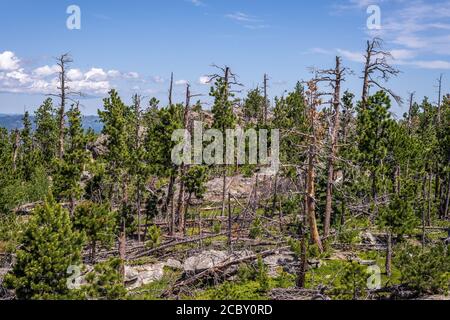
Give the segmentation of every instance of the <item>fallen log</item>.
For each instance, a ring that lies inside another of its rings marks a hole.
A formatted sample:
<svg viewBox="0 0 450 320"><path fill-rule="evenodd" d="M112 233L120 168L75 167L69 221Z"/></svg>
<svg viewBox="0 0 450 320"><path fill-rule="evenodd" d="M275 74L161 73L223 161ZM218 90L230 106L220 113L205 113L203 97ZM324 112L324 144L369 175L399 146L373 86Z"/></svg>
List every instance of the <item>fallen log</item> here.
<svg viewBox="0 0 450 320"><path fill-rule="evenodd" d="M194 285L201 280L210 276L215 275L219 273L223 273L229 268L233 266L257 260L259 257L264 258L271 255L281 251L291 249L288 247L276 248L278 249L269 250L256 254L237 259L236 260L228 261L219 265L201 272L188 279L177 282L177 283L162 296L166 297L179 292L180 288L188 286Z"/></svg>
<svg viewBox="0 0 450 320"><path fill-rule="evenodd" d="M223 236L227 234L227 232L217 234L201 236L201 237L190 238L185 240L175 241L176 242L171 241L170 243L161 245L162 246L141 252L137 253L128 257L127 256L127 260L131 260L141 258L152 254L156 252L180 245L187 244L218 237Z"/></svg>
<svg viewBox="0 0 450 320"><path fill-rule="evenodd" d="M279 301L290 301L311 300L332 300L328 296L324 294L325 288L318 290L306 289L292 288L287 289L274 289L269 292L269 295L272 300Z"/></svg>

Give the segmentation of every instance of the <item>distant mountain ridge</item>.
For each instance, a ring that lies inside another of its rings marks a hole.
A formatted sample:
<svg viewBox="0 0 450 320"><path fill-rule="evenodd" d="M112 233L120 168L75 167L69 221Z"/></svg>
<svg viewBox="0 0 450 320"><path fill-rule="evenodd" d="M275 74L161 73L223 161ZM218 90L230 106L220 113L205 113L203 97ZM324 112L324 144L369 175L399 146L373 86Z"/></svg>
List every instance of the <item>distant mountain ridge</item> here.
<svg viewBox="0 0 450 320"><path fill-rule="evenodd" d="M21 129L23 127L22 122L23 115L15 114L0 114L0 126L9 130L17 129ZM103 125L98 116L90 115L92 116L83 116L83 127L86 129L92 128L97 133L101 131L103 127ZM34 116L30 115L31 120L34 128Z"/></svg>

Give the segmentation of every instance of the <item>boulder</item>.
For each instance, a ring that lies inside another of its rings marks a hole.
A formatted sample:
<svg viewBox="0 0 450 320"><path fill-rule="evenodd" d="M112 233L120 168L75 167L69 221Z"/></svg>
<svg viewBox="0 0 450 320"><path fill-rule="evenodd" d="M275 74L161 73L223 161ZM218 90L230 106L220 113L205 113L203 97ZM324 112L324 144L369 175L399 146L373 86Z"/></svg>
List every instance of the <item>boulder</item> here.
<svg viewBox="0 0 450 320"><path fill-rule="evenodd" d="M278 271L279 267L283 267L284 269L285 270L290 269L285 267L289 266L296 262L295 261L294 257L291 255L284 253L279 253L281 254L277 254L269 256L263 259L264 264L268 266L268 275L271 277L277 277L278 275Z"/></svg>
<svg viewBox="0 0 450 320"><path fill-rule="evenodd" d="M377 245L377 241L375 237L372 233L368 232L363 232L361 235L361 237L363 244Z"/></svg>
<svg viewBox="0 0 450 320"><path fill-rule="evenodd" d="M177 260L170 258L166 261L165 266L175 270L183 270L183 266L181 262Z"/></svg>
<svg viewBox="0 0 450 320"><path fill-rule="evenodd" d="M210 251L205 251L197 255L187 258L184 262L183 266L183 270L188 274L193 274L212 268L216 267L227 262L231 262L245 257L253 255L254 253L250 251L240 251L232 253L231 254L225 251L208 250Z"/></svg>
<svg viewBox="0 0 450 320"><path fill-rule="evenodd" d="M151 283L162 279L164 275L164 269L165 263L159 263L157 264L140 266L130 267L127 266L125 269L125 282L128 289L132 290Z"/></svg>

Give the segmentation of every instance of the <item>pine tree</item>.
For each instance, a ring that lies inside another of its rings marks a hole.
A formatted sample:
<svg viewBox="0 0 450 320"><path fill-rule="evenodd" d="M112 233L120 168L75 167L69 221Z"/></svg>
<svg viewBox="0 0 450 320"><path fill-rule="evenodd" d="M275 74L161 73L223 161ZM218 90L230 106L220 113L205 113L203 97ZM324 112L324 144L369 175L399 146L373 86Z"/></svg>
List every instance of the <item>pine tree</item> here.
<svg viewBox="0 0 450 320"><path fill-rule="evenodd" d="M234 129L236 122L236 118L233 111L233 104L230 98L234 96L230 89L232 81L235 84L235 76L231 71L229 67L222 69L223 73L223 76L216 75L214 87L211 88L210 92L210 96L214 98L214 103L211 110L214 118L213 126L212 127L222 132L224 143L225 141L226 129ZM227 169L225 165L222 171L223 180L222 201L222 215L225 215L225 206L227 190L226 189ZM225 153L223 161L225 164Z"/></svg>
<svg viewBox="0 0 450 320"><path fill-rule="evenodd" d="M66 135L68 139L68 147L61 160L58 161L58 168L55 177L55 192L59 198L68 200L70 204L70 212L72 216L75 206L75 202L81 198L83 194L83 189L81 184L81 180L85 165L88 159L88 154L86 150L86 138L82 124L82 115L77 105L73 105L67 113L69 124Z"/></svg>
<svg viewBox="0 0 450 320"><path fill-rule="evenodd" d="M115 213L110 211L107 205L102 205L91 202L83 202L76 207L74 212L73 225L75 229L85 234L91 249L91 261L95 261L97 248L99 244L106 246L110 246L115 238L116 224L116 220Z"/></svg>
<svg viewBox="0 0 450 320"><path fill-rule="evenodd" d="M66 297L69 293L67 282L69 276L67 272L69 266L79 265L83 238L78 232L73 231L68 212L55 202L50 195L44 204L35 209L31 218L21 239L21 245L17 253L17 261L12 270L5 278L5 283L11 288L15 289L16 295L19 299L58 299Z"/></svg>
<svg viewBox="0 0 450 320"><path fill-rule="evenodd" d="M121 273L125 274L124 263L126 251L126 240L127 222L130 218L128 215L130 212L129 208L128 185L129 184L128 173L130 163L129 138L131 131L129 119L131 112L130 108L125 105L115 90L111 90L108 98L104 98L104 111L99 111L99 116L104 125L102 133L108 137L107 144L107 152L103 159L107 162L107 172L111 179L110 192L110 205L121 208L119 218L120 231L119 240L119 254L122 262ZM120 195L120 199L113 199L116 195Z"/></svg>
<svg viewBox="0 0 450 320"><path fill-rule="evenodd" d="M169 217L170 232L172 235L175 231L175 225L174 190L176 177L178 173L178 167L173 163L172 156L172 151L176 144L172 139L173 132L178 129L182 129L183 125L183 118L184 110L182 105L172 105L168 107L160 109L157 113L156 119L152 119L146 118L150 121L148 128L146 142L147 155L146 156L147 162L150 166L150 171L155 175L162 178L168 178L169 182L166 199L161 209L162 213Z"/></svg>
<svg viewBox="0 0 450 320"><path fill-rule="evenodd" d="M359 109L357 129L358 137L359 161L362 167L370 172L371 182L371 191L372 199L376 202L379 191L379 187L386 172L385 159L387 155L389 144L389 139L393 122L389 111L391 104L389 97L385 92L379 91L374 95L369 97L364 109Z"/></svg>
<svg viewBox="0 0 450 320"><path fill-rule="evenodd" d="M247 96L244 102L243 109L244 115L248 122L252 120L262 124L264 120L264 95L263 97L260 87L249 91Z"/></svg>
<svg viewBox="0 0 450 320"><path fill-rule="evenodd" d="M49 169L51 163L53 159L57 153L57 143L58 139L57 132L57 125L52 101L49 97L37 110L35 113L35 123L36 127L35 136L36 142L39 149L40 157L43 164Z"/></svg>
<svg viewBox="0 0 450 320"><path fill-rule="evenodd" d="M33 142L33 137L32 126L28 110L24 115L22 120L23 128L20 133L21 142L20 155L20 169L22 177L26 181L28 181L32 178L33 170L36 164L36 160Z"/></svg>

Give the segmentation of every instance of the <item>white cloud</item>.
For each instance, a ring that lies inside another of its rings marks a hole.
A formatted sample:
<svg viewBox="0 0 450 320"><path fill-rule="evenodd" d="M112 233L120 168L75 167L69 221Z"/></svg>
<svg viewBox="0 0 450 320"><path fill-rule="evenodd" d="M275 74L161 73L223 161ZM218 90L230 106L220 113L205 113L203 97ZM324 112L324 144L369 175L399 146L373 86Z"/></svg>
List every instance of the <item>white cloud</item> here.
<svg viewBox="0 0 450 320"><path fill-rule="evenodd" d="M67 72L67 76L69 79L70 80L74 81L81 80L85 77L84 76L81 70L77 69L71 69Z"/></svg>
<svg viewBox="0 0 450 320"><path fill-rule="evenodd" d="M121 74L119 71L115 70L109 70L107 73L108 77L113 78L118 78L122 75Z"/></svg>
<svg viewBox="0 0 450 320"><path fill-rule="evenodd" d="M443 69L450 70L450 62L446 61L438 60L434 60L432 61L415 61L411 62L412 65L420 68L429 69Z"/></svg>
<svg viewBox="0 0 450 320"><path fill-rule="evenodd" d="M59 72L59 67L56 65L51 66L45 65L45 66L37 68L33 71L33 74L39 77L46 77L55 74Z"/></svg>
<svg viewBox="0 0 450 320"><path fill-rule="evenodd" d="M342 49L337 49L337 51L340 55L349 60L354 62L358 62L360 63L364 62L364 55L360 52L350 51Z"/></svg>
<svg viewBox="0 0 450 320"><path fill-rule="evenodd" d="M175 85L180 86L185 85L189 82L186 80L177 80L176 82L175 80Z"/></svg>
<svg viewBox="0 0 450 320"><path fill-rule="evenodd" d="M19 69L20 65L20 59L17 58L13 52L9 51L5 51L2 53L0 53L0 70L9 71L11 71Z"/></svg>
<svg viewBox="0 0 450 320"><path fill-rule="evenodd" d="M226 17L232 20L240 22L260 22L260 20L256 19L256 18L241 12L234 12L236 13L227 14Z"/></svg>
<svg viewBox="0 0 450 320"><path fill-rule="evenodd" d="M136 72L127 72L129 73L125 73L124 76L123 74L124 78L129 79L137 79L139 78L139 74Z"/></svg>
<svg viewBox="0 0 450 320"><path fill-rule="evenodd" d="M107 79L107 75L105 71L103 69L99 68L92 68L87 72L85 74L85 78L86 80L97 81L103 81Z"/></svg>
<svg viewBox="0 0 450 320"><path fill-rule="evenodd" d="M17 81L21 84L24 84L29 83L33 81L30 76L26 73L25 73L24 69L21 69L6 73L6 77Z"/></svg>
<svg viewBox="0 0 450 320"><path fill-rule="evenodd" d="M198 83L204 85L205 85L209 84L210 78L207 76L201 76L199 79Z"/></svg>
<svg viewBox="0 0 450 320"><path fill-rule="evenodd" d="M234 12L236 13L226 14L225 17L239 24L248 29L254 30L267 28L269 26L265 24L264 25L264 21L254 16L249 15L242 12Z"/></svg>

